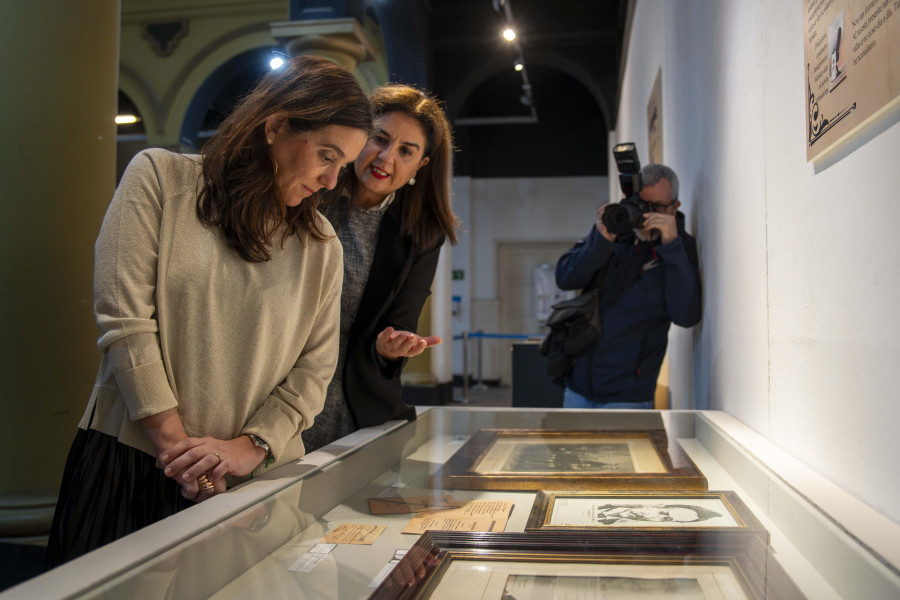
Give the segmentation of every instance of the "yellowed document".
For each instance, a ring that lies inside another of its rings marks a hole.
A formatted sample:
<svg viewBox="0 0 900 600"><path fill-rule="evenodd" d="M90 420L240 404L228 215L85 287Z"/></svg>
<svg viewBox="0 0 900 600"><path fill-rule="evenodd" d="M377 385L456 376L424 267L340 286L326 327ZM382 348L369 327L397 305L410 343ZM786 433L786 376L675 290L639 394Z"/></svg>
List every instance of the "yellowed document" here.
<svg viewBox="0 0 900 600"><path fill-rule="evenodd" d="M460 508L440 511L432 511L420 513L413 517L401 533L420 534L428 530L452 531L503 532L515 504L511 501L473 501Z"/></svg>
<svg viewBox="0 0 900 600"><path fill-rule="evenodd" d="M386 526L358 524L340 524L333 530L327 534L323 541L324 543L347 544L371 545L381 534L386 528Z"/></svg>

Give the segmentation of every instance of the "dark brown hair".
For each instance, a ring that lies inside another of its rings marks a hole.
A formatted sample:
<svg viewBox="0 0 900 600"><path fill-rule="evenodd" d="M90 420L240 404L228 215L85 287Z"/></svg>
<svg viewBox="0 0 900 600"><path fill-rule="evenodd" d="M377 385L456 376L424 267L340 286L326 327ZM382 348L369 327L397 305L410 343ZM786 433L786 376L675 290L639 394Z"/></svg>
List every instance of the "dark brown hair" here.
<svg viewBox="0 0 900 600"><path fill-rule="evenodd" d="M220 226L229 242L247 262L263 262L271 259L271 237L284 224L282 242L295 233L302 242L307 234L317 241L325 239L317 213L318 192L294 207L287 207L275 182L275 163L264 132L266 119L276 113L285 113L288 132L295 134L336 125L362 130L369 134L373 129L371 105L355 78L349 71L326 59L312 56L291 58L283 67L267 74L252 92L244 98L203 148L203 182L196 206L198 218L203 224Z"/></svg>
<svg viewBox="0 0 900 600"><path fill-rule="evenodd" d="M402 231L413 239L414 246L421 250L432 248L448 239L454 244L458 242L456 231L459 227L459 221L451 209L451 187L453 145L451 129L441 102L428 93L408 85L393 84L377 88L370 96L376 117L391 113L402 113L418 121L422 126L426 140L424 155L430 161L415 174L416 184L412 186L406 185L397 190L395 202L400 203ZM338 195L344 189L354 196L358 183L354 168L347 168L334 190L323 195L325 201Z"/></svg>

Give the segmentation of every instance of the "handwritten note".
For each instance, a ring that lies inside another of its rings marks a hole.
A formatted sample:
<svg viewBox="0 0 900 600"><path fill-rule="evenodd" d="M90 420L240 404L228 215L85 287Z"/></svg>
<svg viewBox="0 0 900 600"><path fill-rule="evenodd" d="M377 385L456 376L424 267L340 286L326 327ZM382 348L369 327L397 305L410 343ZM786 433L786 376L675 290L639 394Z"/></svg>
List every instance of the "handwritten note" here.
<svg viewBox="0 0 900 600"><path fill-rule="evenodd" d="M358 524L340 524L333 530L327 534L323 541L324 543L345 544L371 545L381 534L386 528L386 526Z"/></svg>
<svg viewBox="0 0 900 600"><path fill-rule="evenodd" d="M514 506L513 501L473 501L460 508L442 511L432 511L420 513L411 519L401 533L420 534L429 530L452 531L477 531L496 532L503 531Z"/></svg>

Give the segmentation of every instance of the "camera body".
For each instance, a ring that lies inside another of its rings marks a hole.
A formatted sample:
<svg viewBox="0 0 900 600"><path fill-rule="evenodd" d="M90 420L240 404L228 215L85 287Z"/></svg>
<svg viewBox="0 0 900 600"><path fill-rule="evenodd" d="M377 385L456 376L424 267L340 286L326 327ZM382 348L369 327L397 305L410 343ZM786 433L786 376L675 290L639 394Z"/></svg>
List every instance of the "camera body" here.
<svg viewBox="0 0 900 600"><path fill-rule="evenodd" d="M651 211L650 204L642 200L639 194L643 186L639 157L634 143L623 143L616 145L613 149L613 154L619 173L620 187L626 197L617 204L611 204L607 206L602 215L602 223L611 234L620 235L642 227L644 220L643 214Z"/></svg>

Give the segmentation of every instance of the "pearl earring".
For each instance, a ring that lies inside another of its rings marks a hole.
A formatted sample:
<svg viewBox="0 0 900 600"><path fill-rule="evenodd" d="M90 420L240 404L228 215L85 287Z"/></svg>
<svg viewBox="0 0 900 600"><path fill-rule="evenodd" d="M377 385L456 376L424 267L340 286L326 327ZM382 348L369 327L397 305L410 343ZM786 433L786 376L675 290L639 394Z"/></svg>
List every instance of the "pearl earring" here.
<svg viewBox="0 0 900 600"><path fill-rule="evenodd" d="M273 145L274 141L272 138L267 138L267 142L269 145Z"/></svg>
<svg viewBox="0 0 900 600"><path fill-rule="evenodd" d="M411 186L413 186L414 185L416 181L414 177L413 177L409 180L408 184Z"/></svg>

